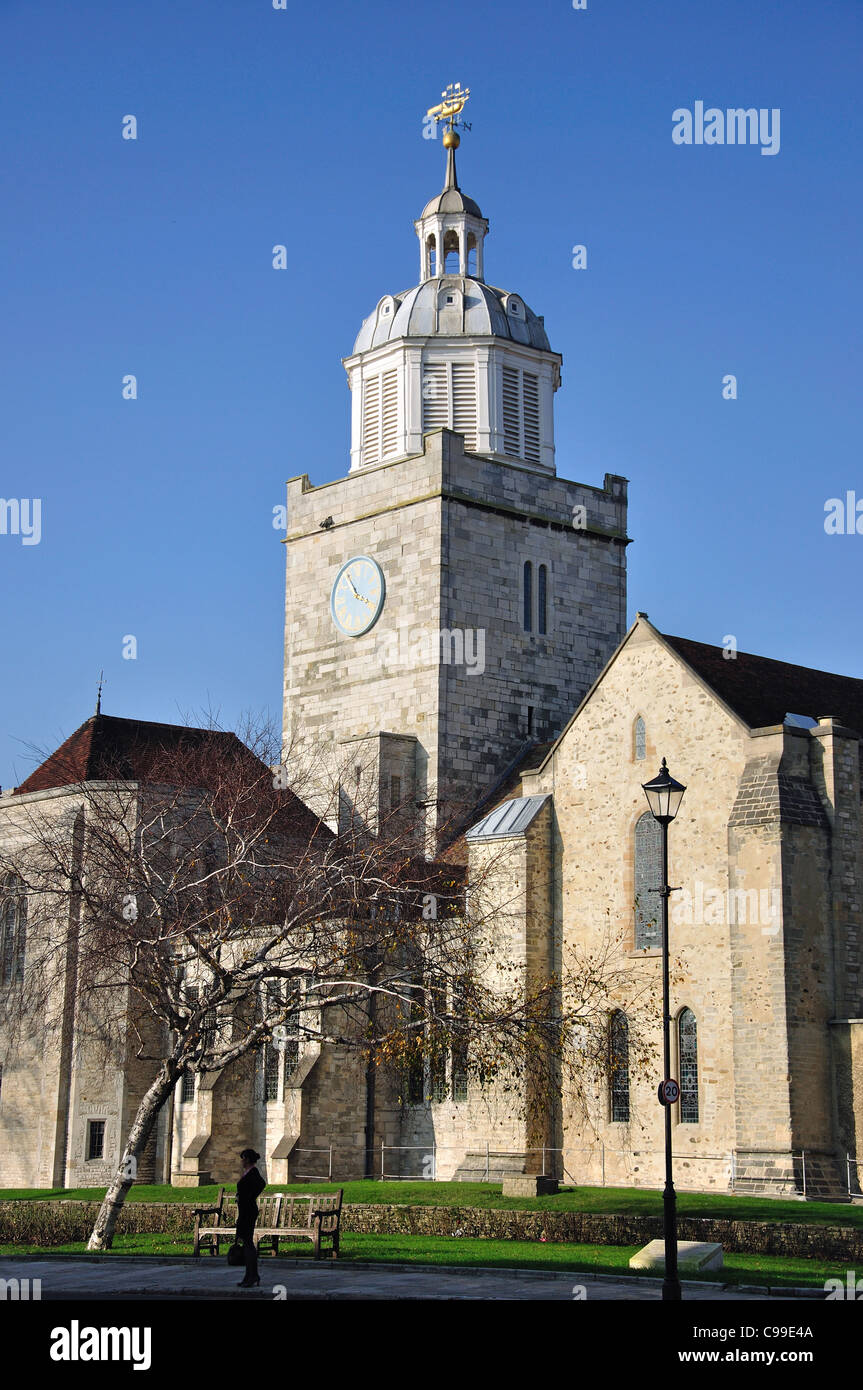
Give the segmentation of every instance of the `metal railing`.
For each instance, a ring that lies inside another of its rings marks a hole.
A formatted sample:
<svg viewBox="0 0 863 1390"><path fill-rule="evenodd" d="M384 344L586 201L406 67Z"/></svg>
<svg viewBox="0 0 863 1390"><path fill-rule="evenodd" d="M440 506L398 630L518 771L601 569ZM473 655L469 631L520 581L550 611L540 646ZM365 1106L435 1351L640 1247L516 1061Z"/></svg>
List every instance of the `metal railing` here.
<svg viewBox="0 0 863 1390"><path fill-rule="evenodd" d="M662 1149L640 1150L610 1147L600 1139L593 1146L570 1147L541 1146L515 1150L496 1149L488 1140L469 1145L440 1145L434 1139L427 1144L395 1145L383 1142L373 1151L350 1149L350 1167L352 1171L372 1152L371 1176L378 1181L437 1181L442 1161L450 1154L459 1156L452 1165L451 1181L460 1170L460 1180L498 1183L507 1172L516 1175L524 1172L526 1160L537 1159L530 1165L534 1176L555 1176L573 1186L620 1186L653 1189L661 1185ZM740 1159L756 1157L756 1151L733 1150L720 1154L674 1153L675 1185L680 1191L716 1191L721 1184L706 1185L703 1180L689 1184L684 1166L723 1164L727 1190L733 1192L739 1181L747 1179L740 1172ZM291 1156L324 1154L326 1171L294 1171L293 1176L298 1181L333 1182L337 1148L332 1144L326 1147L293 1149ZM774 1155L799 1166L799 1179L804 1199L811 1185L806 1150L792 1152L776 1150ZM860 1171L863 1162L846 1153L846 1186L848 1198L861 1197ZM775 1174L750 1171L749 1177L761 1184L787 1184L795 1179L794 1171ZM420 1162L407 1164L413 1171L403 1172L404 1164L391 1156L421 1154ZM658 1165L643 1176L639 1170L648 1166L654 1158ZM757 1158L768 1158L768 1151L757 1151ZM582 1155L588 1156L588 1163L578 1162ZM611 1161L625 1159L624 1165Z"/></svg>
<svg viewBox="0 0 863 1390"><path fill-rule="evenodd" d="M328 1148L296 1148L292 1150L291 1157L295 1154L328 1154L326 1178L320 1174L301 1173L296 1170L293 1176L298 1180L305 1181L326 1181L331 1182L333 1178L333 1146L329 1144Z"/></svg>

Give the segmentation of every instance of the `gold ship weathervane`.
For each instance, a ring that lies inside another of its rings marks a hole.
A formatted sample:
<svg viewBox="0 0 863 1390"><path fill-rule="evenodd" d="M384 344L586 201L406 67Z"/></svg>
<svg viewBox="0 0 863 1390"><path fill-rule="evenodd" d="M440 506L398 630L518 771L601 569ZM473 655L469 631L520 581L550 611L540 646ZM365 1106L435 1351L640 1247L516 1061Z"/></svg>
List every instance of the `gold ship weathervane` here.
<svg viewBox="0 0 863 1390"><path fill-rule="evenodd" d="M456 119L463 109L470 95L470 89L466 87L463 91L460 83L450 83L446 90L442 92L443 101L427 110L427 119L433 117L436 122L445 121L449 122L444 138L445 145L458 143L458 136L455 130L455 125L463 125L467 130L471 127L465 122Z"/></svg>

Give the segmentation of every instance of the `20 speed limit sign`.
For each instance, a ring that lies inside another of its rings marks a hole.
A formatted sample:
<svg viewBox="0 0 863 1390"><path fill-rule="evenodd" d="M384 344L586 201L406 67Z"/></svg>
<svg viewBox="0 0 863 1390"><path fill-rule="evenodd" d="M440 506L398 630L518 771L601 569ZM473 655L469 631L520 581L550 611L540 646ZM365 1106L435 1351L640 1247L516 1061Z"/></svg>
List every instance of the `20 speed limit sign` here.
<svg viewBox="0 0 863 1390"><path fill-rule="evenodd" d="M680 1088L678 1082L673 1079L666 1079L658 1086L658 1096L660 1104L665 1105L673 1105L679 1100L680 1092Z"/></svg>

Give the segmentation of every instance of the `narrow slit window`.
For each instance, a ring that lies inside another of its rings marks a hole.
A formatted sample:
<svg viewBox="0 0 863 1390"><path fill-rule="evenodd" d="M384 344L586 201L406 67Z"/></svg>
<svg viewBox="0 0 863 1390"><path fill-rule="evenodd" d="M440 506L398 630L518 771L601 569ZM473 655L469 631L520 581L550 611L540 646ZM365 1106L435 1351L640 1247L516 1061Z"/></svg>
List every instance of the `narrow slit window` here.
<svg viewBox="0 0 863 1390"><path fill-rule="evenodd" d="M643 760L646 756L646 726L643 718L639 716L636 721L635 728L635 756L636 760Z"/></svg>
<svg viewBox="0 0 863 1390"><path fill-rule="evenodd" d="M533 575L531 562L527 560L524 564L523 581L523 622L524 632L532 632L532 583Z"/></svg>

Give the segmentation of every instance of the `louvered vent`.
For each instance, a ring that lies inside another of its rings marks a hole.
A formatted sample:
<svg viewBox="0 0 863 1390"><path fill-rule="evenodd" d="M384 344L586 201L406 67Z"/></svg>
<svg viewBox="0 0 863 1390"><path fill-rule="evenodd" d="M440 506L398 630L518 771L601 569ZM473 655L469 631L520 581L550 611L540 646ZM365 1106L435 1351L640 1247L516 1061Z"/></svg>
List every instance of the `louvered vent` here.
<svg viewBox="0 0 863 1390"><path fill-rule="evenodd" d="M502 372L503 376L502 389L503 423L504 433L504 449L507 454L514 457L520 457L520 423L518 370L504 365Z"/></svg>
<svg viewBox="0 0 863 1390"><path fill-rule="evenodd" d="M398 431L398 373L396 369L385 371L382 377L382 440L381 457L385 458L397 453Z"/></svg>
<svg viewBox="0 0 863 1390"><path fill-rule="evenodd" d="M423 405L422 410L423 432L449 426L449 410L448 371L446 363L425 363L423 368L422 389Z"/></svg>
<svg viewBox="0 0 863 1390"><path fill-rule="evenodd" d="M363 383L362 458L364 464L380 462L380 375L365 379Z"/></svg>
<svg viewBox="0 0 863 1390"><path fill-rule="evenodd" d="M526 461L540 462L539 382L537 376L527 372L522 372L523 392L523 456Z"/></svg>
<svg viewBox="0 0 863 1390"><path fill-rule="evenodd" d="M465 451L474 451L477 446L477 399L475 366L471 363L452 363L452 429L465 437Z"/></svg>

